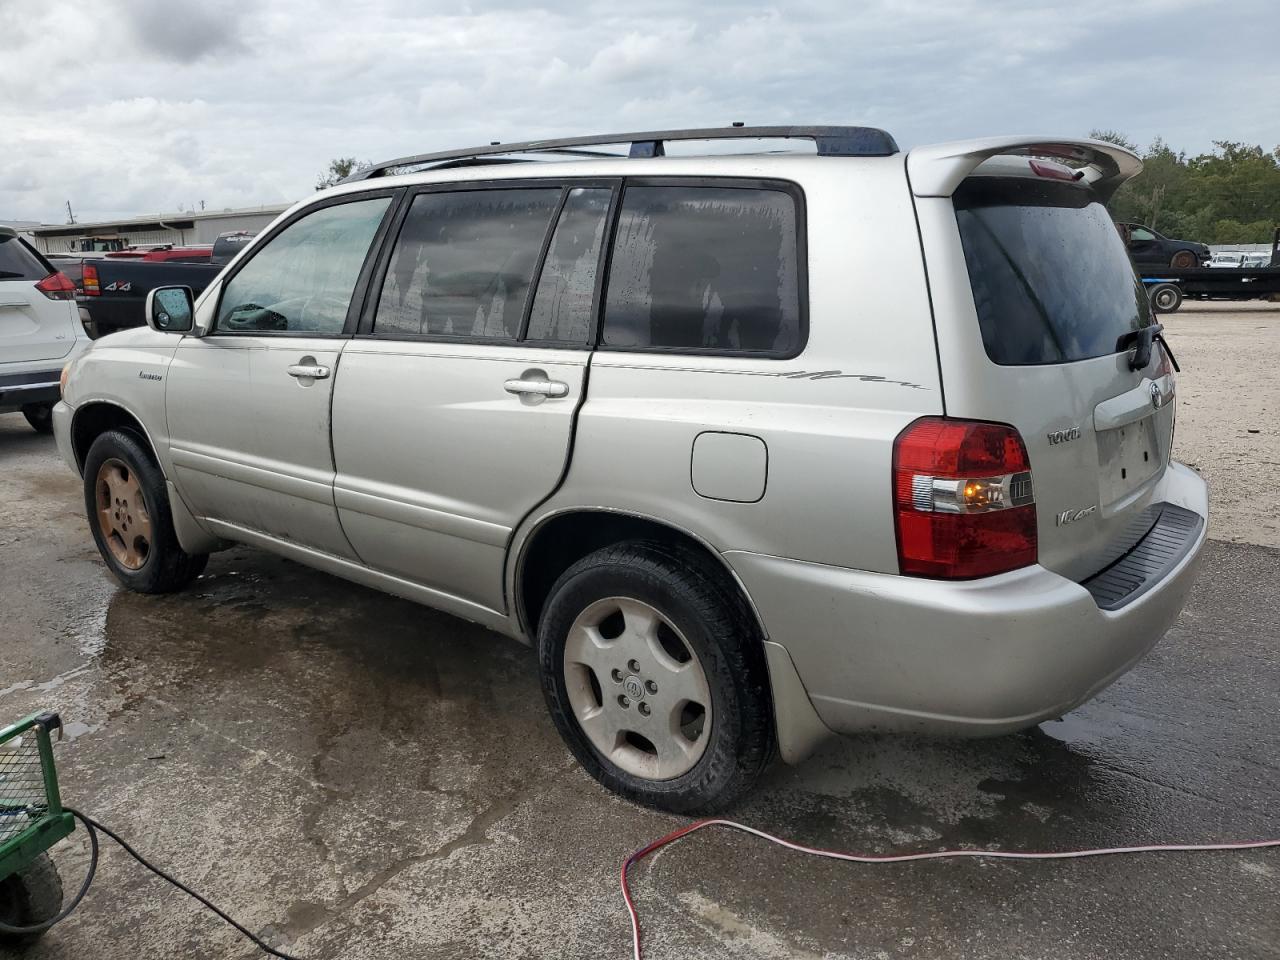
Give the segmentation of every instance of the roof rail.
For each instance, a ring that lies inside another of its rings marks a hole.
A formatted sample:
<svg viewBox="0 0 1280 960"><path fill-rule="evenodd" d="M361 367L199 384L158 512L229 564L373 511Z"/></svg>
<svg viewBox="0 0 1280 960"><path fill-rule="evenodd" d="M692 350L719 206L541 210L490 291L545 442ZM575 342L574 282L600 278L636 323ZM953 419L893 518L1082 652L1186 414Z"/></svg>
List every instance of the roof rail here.
<svg viewBox="0 0 1280 960"><path fill-rule="evenodd" d="M389 175L400 169L515 154L540 153L557 153L580 157L609 157L617 155L579 149L584 147L628 144L628 157L639 158L665 156L665 143L674 141L758 139L812 139L820 156L889 156L898 152L897 144L886 131L869 127L821 126L735 126L729 127L639 132L505 143L403 157L376 164L353 173L340 182L361 181Z"/></svg>

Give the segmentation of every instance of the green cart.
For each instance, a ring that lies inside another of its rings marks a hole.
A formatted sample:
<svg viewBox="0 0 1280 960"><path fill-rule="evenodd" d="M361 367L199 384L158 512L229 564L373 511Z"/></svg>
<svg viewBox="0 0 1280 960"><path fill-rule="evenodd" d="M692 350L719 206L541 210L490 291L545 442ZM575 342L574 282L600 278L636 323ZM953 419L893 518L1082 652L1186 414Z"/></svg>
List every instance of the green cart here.
<svg viewBox="0 0 1280 960"><path fill-rule="evenodd" d="M0 945L28 942L39 936L39 932L19 933L3 929L39 927L58 916L62 907L63 894L61 880L47 850L74 830L74 818L61 804L51 745L51 732L61 730L61 720L56 713L40 713L0 730Z"/></svg>

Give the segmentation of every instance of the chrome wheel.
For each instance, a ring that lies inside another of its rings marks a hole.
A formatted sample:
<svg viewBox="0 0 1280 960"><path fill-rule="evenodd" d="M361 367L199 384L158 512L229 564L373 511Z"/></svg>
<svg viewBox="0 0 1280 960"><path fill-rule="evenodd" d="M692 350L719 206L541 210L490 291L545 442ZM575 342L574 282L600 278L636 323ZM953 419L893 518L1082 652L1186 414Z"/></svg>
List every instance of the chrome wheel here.
<svg viewBox="0 0 1280 960"><path fill-rule="evenodd" d="M98 526L103 539L115 560L127 570L140 570L151 552L153 534L151 520L137 476L133 470L121 460L112 458L104 461L98 471L95 484Z"/></svg>
<svg viewBox="0 0 1280 960"><path fill-rule="evenodd" d="M652 780L670 780L691 771L705 752L713 721L711 695L706 675L692 648L672 623L658 609L635 599L608 596L587 606L570 627L564 647L564 676L569 704L579 725L597 751L622 770L634 776Z"/></svg>

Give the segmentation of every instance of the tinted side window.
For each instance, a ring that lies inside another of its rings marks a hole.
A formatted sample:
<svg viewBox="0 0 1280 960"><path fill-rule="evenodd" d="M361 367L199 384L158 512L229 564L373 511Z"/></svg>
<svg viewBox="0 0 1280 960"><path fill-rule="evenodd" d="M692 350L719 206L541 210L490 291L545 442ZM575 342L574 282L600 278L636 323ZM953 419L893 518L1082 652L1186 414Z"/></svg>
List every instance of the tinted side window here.
<svg viewBox="0 0 1280 960"><path fill-rule="evenodd" d="M374 321L374 334L391 337L428 335L494 339L518 338L526 300L547 230L561 195L558 188L425 193L417 195L405 220L390 261Z"/></svg>
<svg viewBox="0 0 1280 960"><path fill-rule="evenodd" d="M342 332L351 298L372 239L391 200L386 196L325 207L303 217L269 240L228 282L223 293L215 329L224 332L288 332L334 334Z"/></svg>
<svg viewBox="0 0 1280 960"><path fill-rule="evenodd" d="M600 250L612 193L609 188L574 188L568 195L541 273L530 316L527 338L533 340L585 343L589 336Z"/></svg>
<svg viewBox="0 0 1280 960"><path fill-rule="evenodd" d="M39 281L49 275L52 271L35 250L19 237L0 237L0 281L27 280Z"/></svg>
<svg viewBox="0 0 1280 960"><path fill-rule="evenodd" d="M794 353L802 344L795 203L791 195L779 190L686 186L631 186L625 190L610 270L602 343L615 348L661 348L725 352Z"/></svg>

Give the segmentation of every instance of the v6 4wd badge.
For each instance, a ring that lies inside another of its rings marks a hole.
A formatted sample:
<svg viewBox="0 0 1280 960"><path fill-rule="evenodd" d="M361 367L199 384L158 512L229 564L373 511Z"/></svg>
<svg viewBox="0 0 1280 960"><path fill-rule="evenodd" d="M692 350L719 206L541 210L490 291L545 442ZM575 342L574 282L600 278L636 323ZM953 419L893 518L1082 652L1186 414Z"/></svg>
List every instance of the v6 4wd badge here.
<svg viewBox="0 0 1280 960"><path fill-rule="evenodd" d="M1092 505L1086 508L1078 510L1071 509L1060 512L1056 514L1056 526L1062 526L1071 524L1092 514L1097 510L1097 505Z"/></svg>

